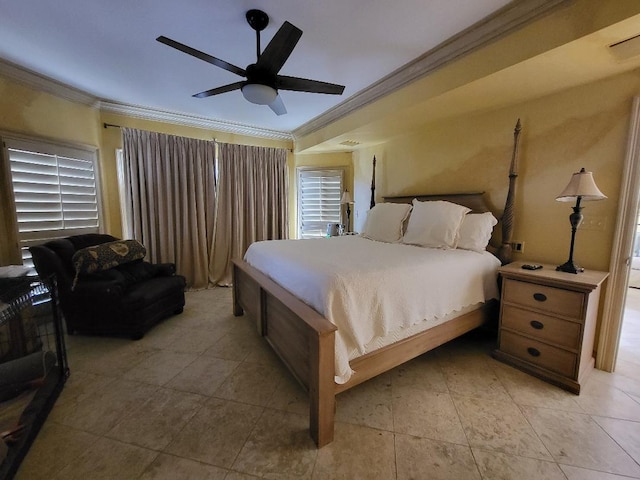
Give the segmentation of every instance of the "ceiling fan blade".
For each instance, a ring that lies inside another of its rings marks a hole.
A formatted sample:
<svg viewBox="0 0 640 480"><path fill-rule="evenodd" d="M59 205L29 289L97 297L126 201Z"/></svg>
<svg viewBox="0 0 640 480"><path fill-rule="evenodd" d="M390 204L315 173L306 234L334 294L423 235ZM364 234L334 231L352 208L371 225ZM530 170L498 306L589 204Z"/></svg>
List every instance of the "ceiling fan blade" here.
<svg viewBox="0 0 640 480"><path fill-rule="evenodd" d="M246 73L244 69L217 58L198 50L176 41L164 36L160 36L155 39L159 42L181 51L209 63L241 76L245 77Z"/></svg>
<svg viewBox="0 0 640 480"><path fill-rule="evenodd" d="M205 98L211 96L220 94L235 90L240 89L245 82L242 81L211 89L193 95L193 97L201 98Z"/></svg>
<svg viewBox="0 0 640 480"><path fill-rule="evenodd" d="M278 73L292 52L303 33L300 29L296 27L287 21L285 21L261 54L256 64L257 67L268 71L274 75Z"/></svg>
<svg viewBox="0 0 640 480"><path fill-rule="evenodd" d="M305 92L341 95L343 92L345 87L341 85L301 78L277 75L276 80L276 88L279 89Z"/></svg>
<svg viewBox="0 0 640 480"><path fill-rule="evenodd" d="M269 106L273 112L277 114L279 116L287 113L286 107L285 106L280 95L279 94L276 98Z"/></svg>

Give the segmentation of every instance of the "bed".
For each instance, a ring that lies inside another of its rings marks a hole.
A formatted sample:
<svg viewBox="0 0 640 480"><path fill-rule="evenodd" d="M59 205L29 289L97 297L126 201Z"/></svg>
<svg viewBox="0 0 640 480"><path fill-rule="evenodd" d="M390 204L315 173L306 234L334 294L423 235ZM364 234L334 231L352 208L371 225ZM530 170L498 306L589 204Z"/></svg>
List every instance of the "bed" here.
<svg viewBox="0 0 640 480"><path fill-rule="evenodd" d="M432 312L429 326L416 325L399 314L402 334L398 335L397 325L391 326L371 341L369 335L344 326L342 316L349 318L361 307L345 307L344 297L340 303L326 298L344 290L348 299L363 291L362 282L376 295L375 286L358 277L356 283L347 262L350 257L355 257L355 263L365 264L364 258L390 257L392 266L402 258L401 247L423 255L427 249L410 245L386 244L376 253L365 251L362 242L382 243L354 236L331 239L266 241L257 256L252 245L244 259L233 259L233 309L236 317L247 313L255 320L258 331L267 341L298 381L307 389L310 399L310 433L319 448L333 441L336 395L449 341L482 325L495 315L497 304L497 286L486 280L481 288L483 299L476 299L464 308L454 302L456 313ZM483 268L490 270L510 261L517 164L517 152L520 124L518 120L514 134L514 146L509 175L509 190L502 218L502 241L500 247L489 253L445 251L442 269L452 269L449 257L461 257L463 263L482 258ZM481 192L460 194L416 195L384 198L385 203L422 205L446 202L463 206L470 213L481 214L490 211ZM404 265L406 276L401 269L378 271L378 276L385 278L386 286L397 283L410 290L422 273ZM322 260L315 267L319 272L305 271L309 248L344 252L335 256L337 263L324 265ZM299 289L305 277L317 279ZM372 206L374 197L375 172L372 182ZM354 323L361 326L363 318L354 318ZM286 250L292 250L293 256L287 260ZM449 281L455 284L463 277L458 276ZM355 283L360 290L347 291ZM376 277L376 269L370 269L370 276ZM402 295L402 287L394 295ZM367 317L371 312L366 310L363 315ZM493 283L498 283L494 272ZM451 305L442 308L450 310Z"/></svg>

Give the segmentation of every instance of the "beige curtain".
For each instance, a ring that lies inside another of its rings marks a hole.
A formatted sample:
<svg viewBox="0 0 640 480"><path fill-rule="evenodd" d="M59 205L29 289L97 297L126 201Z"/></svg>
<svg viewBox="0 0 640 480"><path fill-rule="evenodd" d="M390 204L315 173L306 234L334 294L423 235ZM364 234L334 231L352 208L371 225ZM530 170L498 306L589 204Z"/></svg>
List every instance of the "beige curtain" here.
<svg viewBox="0 0 640 480"><path fill-rule="evenodd" d="M208 286L209 274L208 270L215 222L215 142L200 140L126 128L122 128L124 153L126 196L131 209L131 231L134 237L147 248L147 258L152 262L174 262L178 272L186 277L188 288L204 288Z"/></svg>
<svg viewBox="0 0 640 480"><path fill-rule="evenodd" d="M210 265L211 276L210 281L215 284L227 285L231 284L231 258L242 258L249 245L255 241L288 238L288 188L287 153L285 149L257 147L219 143L218 148L218 164L219 174L216 228L215 227L213 252Z"/></svg>

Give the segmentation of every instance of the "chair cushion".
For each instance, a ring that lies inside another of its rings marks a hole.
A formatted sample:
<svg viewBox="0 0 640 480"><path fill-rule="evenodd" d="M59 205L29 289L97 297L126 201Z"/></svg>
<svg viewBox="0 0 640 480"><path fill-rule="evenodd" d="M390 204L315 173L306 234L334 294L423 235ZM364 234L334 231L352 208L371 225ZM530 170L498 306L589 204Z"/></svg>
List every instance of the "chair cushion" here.
<svg viewBox="0 0 640 480"><path fill-rule="evenodd" d="M151 278L144 282L140 282L133 285L126 291L123 297L123 307L129 311L138 309L160 300L177 292L183 292L186 284L184 277L176 274L175 276Z"/></svg>

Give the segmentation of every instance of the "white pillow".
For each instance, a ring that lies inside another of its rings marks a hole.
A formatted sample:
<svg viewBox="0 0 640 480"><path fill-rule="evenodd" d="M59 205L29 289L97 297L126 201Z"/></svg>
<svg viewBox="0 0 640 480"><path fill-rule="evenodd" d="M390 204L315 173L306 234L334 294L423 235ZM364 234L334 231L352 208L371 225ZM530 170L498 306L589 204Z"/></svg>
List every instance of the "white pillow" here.
<svg viewBox="0 0 640 480"><path fill-rule="evenodd" d="M446 201L433 201L421 202L414 198L412 212L408 223L407 230L402 240L403 243L429 247L449 249L457 247L458 233L465 214L471 210L469 208Z"/></svg>
<svg viewBox="0 0 640 480"><path fill-rule="evenodd" d="M368 212L362 235L363 237L378 241L390 243L398 242L401 240L403 232L402 230L404 222L412 208L410 204L381 203L376 205Z"/></svg>
<svg viewBox="0 0 640 480"><path fill-rule="evenodd" d="M465 216L459 231L459 236L457 248L481 252L485 251L488 244L491 238L493 228L498 222L491 212L486 212L481 214L468 214Z"/></svg>

